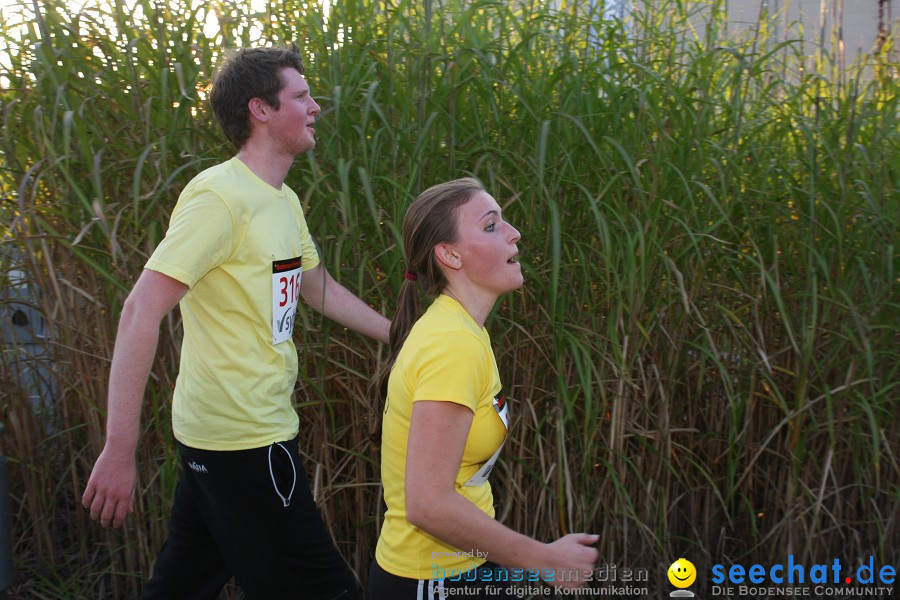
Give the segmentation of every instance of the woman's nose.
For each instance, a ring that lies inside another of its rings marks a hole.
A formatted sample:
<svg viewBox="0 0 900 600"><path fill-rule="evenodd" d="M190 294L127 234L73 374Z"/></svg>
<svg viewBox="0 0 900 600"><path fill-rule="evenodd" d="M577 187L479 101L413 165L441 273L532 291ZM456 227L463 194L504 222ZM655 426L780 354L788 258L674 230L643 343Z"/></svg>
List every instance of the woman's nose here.
<svg viewBox="0 0 900 600"><path fill-rule="evenodd" d="M510 224L509 227L511 231L510 239L510 243L516 243L521 239L521 235L519 231L515 227Z"/></svg>

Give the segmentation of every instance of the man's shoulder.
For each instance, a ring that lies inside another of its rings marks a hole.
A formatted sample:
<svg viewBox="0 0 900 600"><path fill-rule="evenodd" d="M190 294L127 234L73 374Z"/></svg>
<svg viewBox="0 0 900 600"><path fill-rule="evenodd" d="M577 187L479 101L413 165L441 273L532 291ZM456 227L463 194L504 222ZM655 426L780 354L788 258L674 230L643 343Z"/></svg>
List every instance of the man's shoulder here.
<svg viewBox="0 0 900 600"><path fill-rule="evenodd" d="M206 168L195 175L185 187L185 191L211 187L226 187L233 184L236 180L240 179L240 172L235 168L234 159L231 159Z"/></svg>
<svg viewBox="0 0 900 600"><path fill-rule="evenodd" d="M182 205L211 202L225 205L230 210L239 212L246 209L247 199L258 197L255 181L247 175L247 170L237 163L237 159L232 159L207 168L196 175L183 189L178 203Z"/></svg>

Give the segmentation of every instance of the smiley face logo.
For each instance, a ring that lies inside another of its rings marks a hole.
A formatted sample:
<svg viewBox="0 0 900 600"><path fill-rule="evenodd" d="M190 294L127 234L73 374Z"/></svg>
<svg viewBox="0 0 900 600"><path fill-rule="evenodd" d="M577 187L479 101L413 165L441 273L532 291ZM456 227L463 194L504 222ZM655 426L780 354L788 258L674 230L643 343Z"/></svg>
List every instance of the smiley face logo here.
<svg viewBox="0 0 900 600"><path fill-rule="evenodd" d="M668 578L671 584L678 588L686 588L693 584L696 578L696 568L692 563L684 558L678 558L669 568L667 572Z"/></svg>

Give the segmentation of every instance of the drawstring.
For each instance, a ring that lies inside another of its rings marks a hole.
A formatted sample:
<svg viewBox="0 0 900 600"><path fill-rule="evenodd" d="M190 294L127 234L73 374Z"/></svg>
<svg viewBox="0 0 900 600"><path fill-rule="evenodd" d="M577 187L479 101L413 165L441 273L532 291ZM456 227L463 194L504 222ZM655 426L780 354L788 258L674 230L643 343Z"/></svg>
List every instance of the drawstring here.
<svg viewBox="0 0 900 600"><path fill-rule="evenodd" d="M280 443L277 442L268 448L268 462L269 470L275 491L283 503L283 507L288 507L296 484L297 479L296 468L290 452ZM280 448L287 454L293 470L293 481L287 497L282 495L275 478L272 466L272 450L273 446L277 446Z"/></svg>

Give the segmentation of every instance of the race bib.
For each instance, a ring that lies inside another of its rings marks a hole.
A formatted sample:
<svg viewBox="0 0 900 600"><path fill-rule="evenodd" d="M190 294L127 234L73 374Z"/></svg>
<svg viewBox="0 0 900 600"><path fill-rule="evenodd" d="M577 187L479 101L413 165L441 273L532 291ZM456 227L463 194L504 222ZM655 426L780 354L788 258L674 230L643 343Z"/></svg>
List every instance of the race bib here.
<svg viewBox="0 0 900 600"><path fill-rule="evenodd" d="M291 339L300 292L300 286L302 274L302 257L289 259L272 262L272 336L273 344L278 344L287 340Z"/></svg>
<svg viewBox="0 0 900 600"><path fill-rule="evenodd" d="M496 451L486 463L467 481L465 485L470 487L479 486L487 482L491 471L498 458L506 440L504 439ZM494 398L492 404L506 430L508 431L508 423L509 415L508 404L501 391L501 395Z"/></svg>

